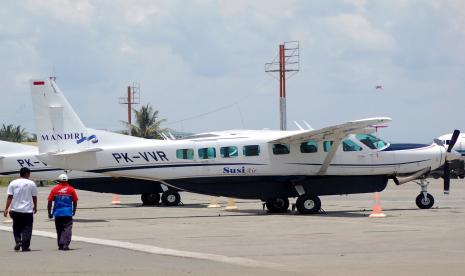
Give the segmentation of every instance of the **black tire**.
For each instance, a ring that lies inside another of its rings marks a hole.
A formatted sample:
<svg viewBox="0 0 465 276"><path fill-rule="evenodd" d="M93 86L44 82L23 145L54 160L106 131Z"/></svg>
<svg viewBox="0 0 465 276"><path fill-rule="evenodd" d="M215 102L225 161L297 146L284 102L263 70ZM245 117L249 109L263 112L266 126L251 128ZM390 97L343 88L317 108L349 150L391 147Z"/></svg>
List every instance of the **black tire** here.
<svg viewBox="0 0 465 276"><path fill-rule="evenodd" d="M428 192L426 199L425 198L422 192L416 198L416 205L421 209L430 209L434 204L434 197L430 194Z"/></svg>
<svg viewBox="0 0 465 276"><path fill-rule="evenodd" d="M461 179L464 179L465 177L465 175L459 175L460 180Z"/></svg>
<svg viewBox="0 0 465 276"><path fill-rule="evenodd" d="M180 194L176 191L169 190L164 192L163 192L161 197L162 203L166 206L178 206L181 200Z"/></svg>
<svg viewBox="0 0 465 276"><path fill-rule="evenodd" d="M437 173L433 173L432 176L434 179L439 179L440 177L441 176Z"/></svg>
<svg viewBox="0 0 465 276"><path fill-rule="evenodd" d="M275 198L267 200L266 203L265 202L267 208L270 213L286 213L289 207L289 201L287 198L283 198L277 197L279 198Z"/></svg>
<svg viewBox="0 0 465 276"><path fill-rule="evenodd" d="M143 194L141 195L141 199L143 203L143 205L158 205L160 201L160 195L157 193L154 193L150 194Z"/></svg>
<svg viewBox="0 0 465 276"><path fill-rule="evenodd" d="M318 196L314 195L305 194L300 196L299 196L296 202L296 206L299 213L304 214L314 214L318 213L321 208L321 201Z"/></svg>

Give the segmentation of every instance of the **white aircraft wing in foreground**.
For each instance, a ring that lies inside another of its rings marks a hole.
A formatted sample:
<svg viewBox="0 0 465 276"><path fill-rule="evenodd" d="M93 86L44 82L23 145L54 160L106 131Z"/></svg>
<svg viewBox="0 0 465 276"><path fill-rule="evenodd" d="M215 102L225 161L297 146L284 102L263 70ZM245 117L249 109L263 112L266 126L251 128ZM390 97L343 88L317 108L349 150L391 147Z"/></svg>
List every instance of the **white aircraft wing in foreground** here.
<svg viewBox="0 0 465 276"><path fill-rule="evenodd" d="M66 171L69 181L73 187L82 190L106 193L112 193L129 195L140 194L143 203L147 205L158 204L162 196L164 199L163 204L170 206L178 205L179 201L165 201L168 199L179 199L179 197L171 198L169 195L178 191L171 189L164 190L159 182L121 177L116 178L102 174L72 170ZM34 146L2 141L0 141L0 176L11 177L18 177L20 168L26 167L31 170L31 179L39 181L44 180L56 180L59 174L64 173L63 169L51 166L37 158L38 152L38 148Z"/></svg>

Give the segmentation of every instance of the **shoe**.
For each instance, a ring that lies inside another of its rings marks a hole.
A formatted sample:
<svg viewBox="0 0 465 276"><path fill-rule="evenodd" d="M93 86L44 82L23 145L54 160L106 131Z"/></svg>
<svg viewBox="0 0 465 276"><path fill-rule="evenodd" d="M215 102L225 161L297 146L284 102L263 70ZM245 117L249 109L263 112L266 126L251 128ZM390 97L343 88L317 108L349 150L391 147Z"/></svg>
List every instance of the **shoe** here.
<svg viewBox="0 0 465 276"><path fill-rule="evenodd" d="M64 246L63 249L65 251L67 251L71 249L67 246Z"/></svg>
<svg viewBox="0 0 465 276"><path fill-rule="evenodd" d="M17 243L14 248L15 251L19 251L21 248L21 243Z"/></svg>
<svg viewBox="0 0 465 276"><path fill-rule="evenodd" d="M59 250L63 250L63 246L59 246L58 249Z"/></svg>
<svg viewBox="0 0 465 276"><path fill-rule="evenodd" d="M32 250L29 248L24 248L23 247L22 252L28 252Z"/></svg>

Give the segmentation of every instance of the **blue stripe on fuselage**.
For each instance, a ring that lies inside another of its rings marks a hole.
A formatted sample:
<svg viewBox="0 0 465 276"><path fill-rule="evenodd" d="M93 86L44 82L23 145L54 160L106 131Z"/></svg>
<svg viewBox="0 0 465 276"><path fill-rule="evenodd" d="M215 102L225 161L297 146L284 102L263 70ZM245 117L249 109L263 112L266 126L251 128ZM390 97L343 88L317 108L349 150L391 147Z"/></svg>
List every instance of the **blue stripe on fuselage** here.
<svg viewBox="0 0 465 276"><path fill-rule="evenodd" d="M381 151L393 151L404 150L408 150L422 148L430 146L431 145L425 144L407 143L401 143L397 144L391 144L386 148Z"/></svg>

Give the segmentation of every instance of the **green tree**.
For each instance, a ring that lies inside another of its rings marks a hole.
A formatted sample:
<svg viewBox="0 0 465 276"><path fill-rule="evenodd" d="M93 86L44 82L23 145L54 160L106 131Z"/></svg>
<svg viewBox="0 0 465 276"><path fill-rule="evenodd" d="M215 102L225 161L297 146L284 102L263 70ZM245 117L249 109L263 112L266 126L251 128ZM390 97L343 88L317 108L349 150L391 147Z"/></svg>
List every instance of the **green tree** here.
<svg viewBox="0 0 465 276"><path fill-rule="evenodd" d="M0 140L8 141L13 142L22 142L27 140L29 136L25 129L23 128L19 125L15 126L11 124L7 125L3 124L0 130Z"/></svg>
<svg viewBox="0 0 465 276"><path fill-rule="evenodd" d="M155 110L148 104L143 106L138 110L134 109L135 117L135 123L131 124L130 128L131 130L131 135L134 136L150 139L162 139L160 133L166 131L166 129L162 129L160 125L167 120L163 119L159 119L159 110ZM128 123L124 122L127 127Z"/></svg>

